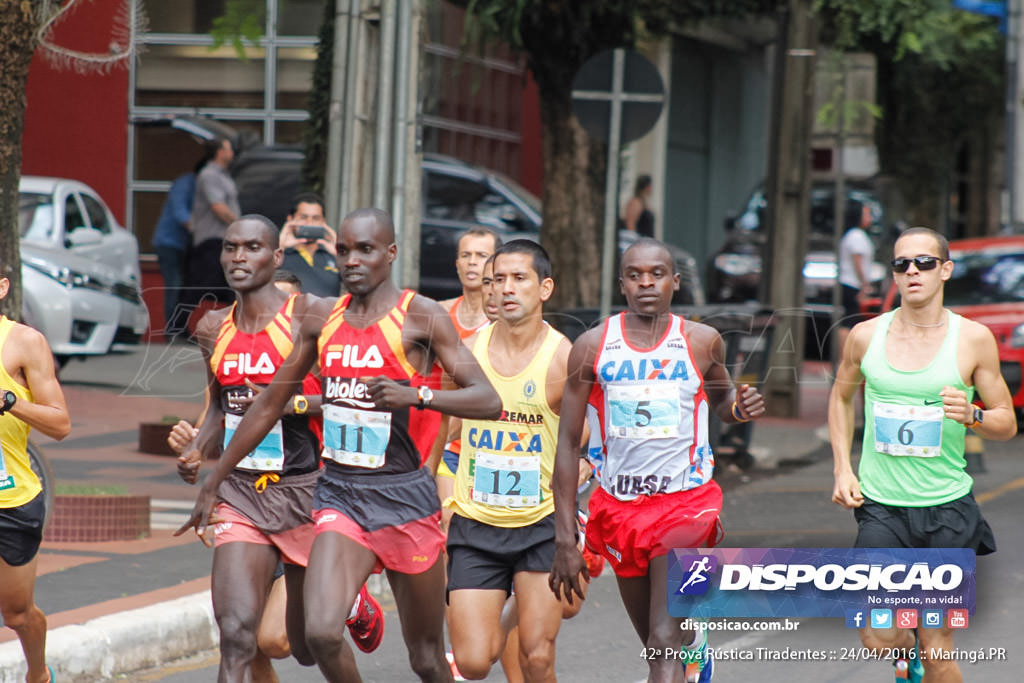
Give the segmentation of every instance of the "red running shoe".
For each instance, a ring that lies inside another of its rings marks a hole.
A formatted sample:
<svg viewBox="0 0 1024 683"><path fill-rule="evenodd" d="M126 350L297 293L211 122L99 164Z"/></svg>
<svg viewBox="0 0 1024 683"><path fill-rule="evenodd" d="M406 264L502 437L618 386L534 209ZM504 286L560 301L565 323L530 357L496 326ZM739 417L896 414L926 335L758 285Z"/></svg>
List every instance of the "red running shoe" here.
<svg viewBox="0 0 1024 683"><path fill-rule="evenodd" d="M382 641L384 632L385 621L381 606L370 594L364 584L359 594L360 602L356 617L346 621L349 631L356 646L364 652L369 653L378 648Z"/></svg>

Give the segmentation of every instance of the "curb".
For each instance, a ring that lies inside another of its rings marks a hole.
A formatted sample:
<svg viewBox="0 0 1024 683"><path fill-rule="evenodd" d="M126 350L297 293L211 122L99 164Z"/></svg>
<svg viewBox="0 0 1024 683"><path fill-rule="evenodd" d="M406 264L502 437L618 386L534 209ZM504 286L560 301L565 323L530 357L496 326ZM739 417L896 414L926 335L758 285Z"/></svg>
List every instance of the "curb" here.
<svg viewBox="0 0 1024 683"><path fill-rule="evenodd" d="M211 594L207 591L121 613L100 617L79 625L70 625L49 631L47 635L47 663L52 666L58 681L86 682L111 679L123 673L150 668L217 647L219 635L213 614ZM19 640L0 645L0 683L19 683L25 680L27 669Z"/></svg>

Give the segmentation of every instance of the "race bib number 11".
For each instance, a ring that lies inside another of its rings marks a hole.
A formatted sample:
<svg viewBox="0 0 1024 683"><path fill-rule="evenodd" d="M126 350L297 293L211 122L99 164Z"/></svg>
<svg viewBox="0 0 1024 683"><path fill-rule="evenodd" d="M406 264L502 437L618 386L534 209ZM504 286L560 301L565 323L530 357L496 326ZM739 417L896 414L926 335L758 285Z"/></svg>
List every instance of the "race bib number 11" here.
<svg viewBox="0 0 1024 683"><path fill-rule="evenodd" d="M392 414L388 412L364 410L326 404L323 408L324 420L324 444L323 457L345 465L373 469L377 469L384 466L387 446L390 439Z"/></svg>
<svg viewBox="0 0 1024 683"><path fill-rule="evenodd" d="M874 415L875 451L896 456L935 457L941 453L942 424L945 414L941 406L910 406L875 402L873 406Z"/></svg>

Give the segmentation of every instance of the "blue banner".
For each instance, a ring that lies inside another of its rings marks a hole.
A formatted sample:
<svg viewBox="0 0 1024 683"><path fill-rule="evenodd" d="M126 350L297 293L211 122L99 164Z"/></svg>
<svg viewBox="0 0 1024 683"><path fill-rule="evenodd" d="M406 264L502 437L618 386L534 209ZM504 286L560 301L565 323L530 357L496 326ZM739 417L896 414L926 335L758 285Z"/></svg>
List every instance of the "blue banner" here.
<svg viewBox="0 0 1024 683"><path fill-rule="evenodd" d="M668 612L675 617L835 617L866 620L873 612L880 621L886 611L908 610L974 614L976 599L976 556L971 549L783 548L674 549L668 556Z"/></svg>

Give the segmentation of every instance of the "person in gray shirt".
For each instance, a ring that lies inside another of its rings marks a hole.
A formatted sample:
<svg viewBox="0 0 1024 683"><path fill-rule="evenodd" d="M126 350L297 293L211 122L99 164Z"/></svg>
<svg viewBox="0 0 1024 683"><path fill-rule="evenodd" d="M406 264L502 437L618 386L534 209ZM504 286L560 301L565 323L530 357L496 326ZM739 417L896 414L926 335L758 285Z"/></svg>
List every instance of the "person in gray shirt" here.
<svg viewBox="0 0 1024 683"><path fill-rule="evenodd" d="M228 225L235 221L241 213L237 187L227 171L234 157L234 151L231 141L227 139L219 139L214 148L212 159L206 164L197 176L190 223L192 233L191 248L187 258L188 292L185 301L194 309L203 298L225 303L235 300L233 293L227 286L219 260L224 236Z"/></svg>

